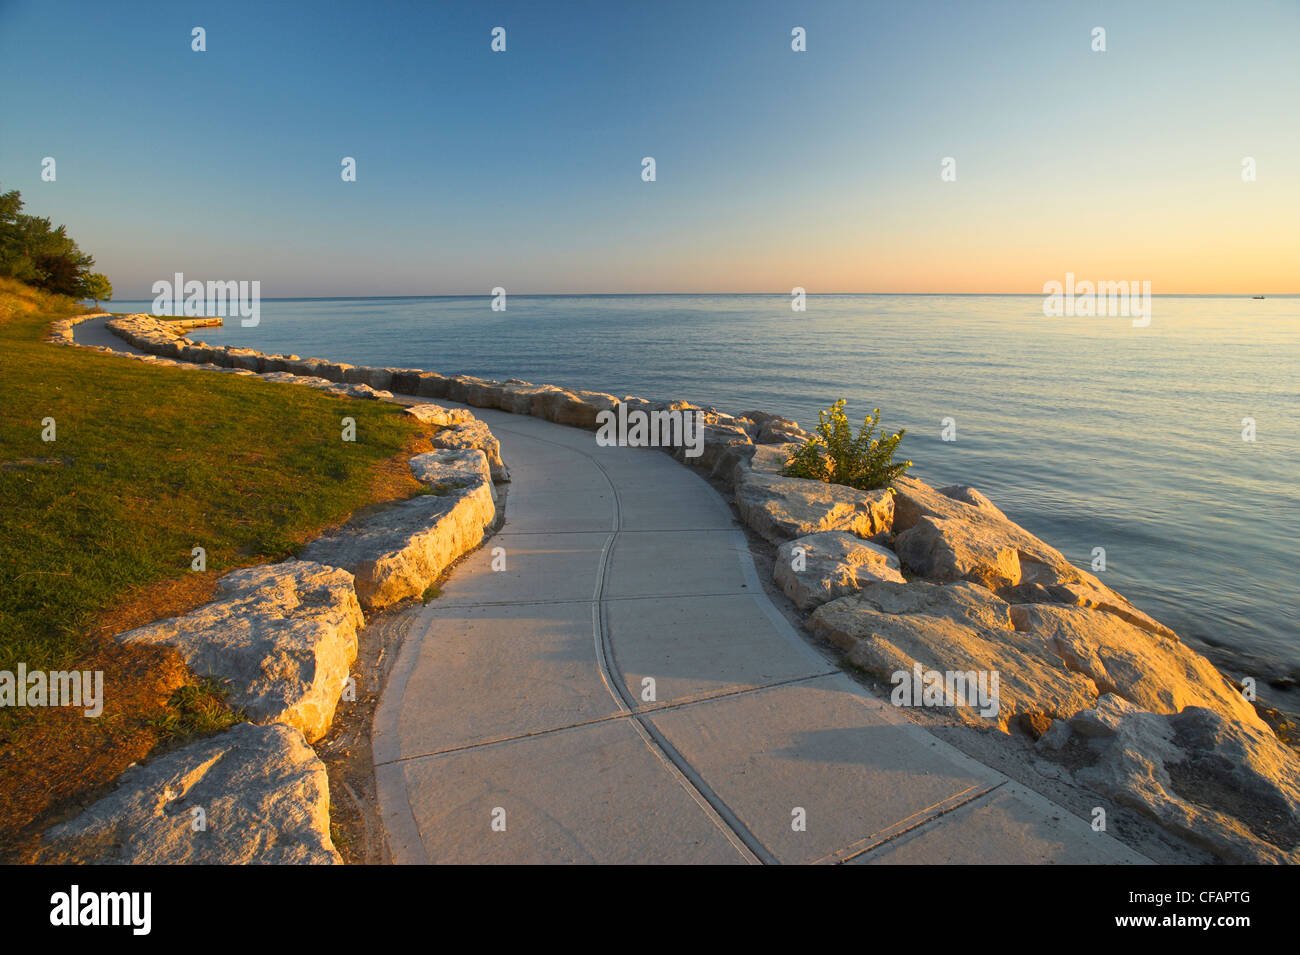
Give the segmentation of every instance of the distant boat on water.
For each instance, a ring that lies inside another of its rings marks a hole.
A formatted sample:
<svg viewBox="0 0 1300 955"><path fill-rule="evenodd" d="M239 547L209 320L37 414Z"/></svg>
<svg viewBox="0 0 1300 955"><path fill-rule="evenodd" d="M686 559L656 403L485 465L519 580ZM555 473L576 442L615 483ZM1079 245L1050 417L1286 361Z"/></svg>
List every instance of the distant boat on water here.
<svg viewBox="0 0 1300 955"><path fill-rule="evenodd" d="M1257 300L1261 300L1265 298L1265 296L1261 295L1255 295L1257 296L1252 296L1252 298Z"/></svg>

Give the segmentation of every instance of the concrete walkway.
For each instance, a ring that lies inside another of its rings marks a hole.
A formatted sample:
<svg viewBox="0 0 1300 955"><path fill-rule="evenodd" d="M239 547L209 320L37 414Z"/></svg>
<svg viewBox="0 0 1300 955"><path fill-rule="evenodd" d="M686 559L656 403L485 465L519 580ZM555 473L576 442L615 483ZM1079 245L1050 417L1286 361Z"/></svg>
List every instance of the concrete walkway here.
<svg viewBox="0 0 1300 955"><path fill-rule="evenodd" d="M115 316L107 314L77 324L73 328L74 341L78 345L89 347L105 347L127 354L142 355L147 354L113 334L106 326L108 321Z"/></svg>
<svg viewBox="0 0 1300 955"><path fill-rule="evenodd" d="M513 475L504 529L456 569L441 597L409 612L417 615L374 719L373 748L381 807L394 860L403 863L934 863L1141 862L1148 861L1056 805L959 752L869 695L801 637L764 594L744 537L724 500L699 476L658 450L597 447L593 434L524 416L473 408L494 430Z"/></svg>
<svg viewBox="0 0 1300 955"><path fill-rule="evenodd" d="M796 632L763 592L746 541L725 501L698 475L658 450L597 447L594 434L533 418L474 408L497 436L512 475L504 529L454 571L441 597L407 612L416 616L382 697L372 731L378 791L391 854L398 863L1141 863L1149 861L1067 811L942 742L845 676ZM74 327L76 343L139 353L93 319Z"/></svg>

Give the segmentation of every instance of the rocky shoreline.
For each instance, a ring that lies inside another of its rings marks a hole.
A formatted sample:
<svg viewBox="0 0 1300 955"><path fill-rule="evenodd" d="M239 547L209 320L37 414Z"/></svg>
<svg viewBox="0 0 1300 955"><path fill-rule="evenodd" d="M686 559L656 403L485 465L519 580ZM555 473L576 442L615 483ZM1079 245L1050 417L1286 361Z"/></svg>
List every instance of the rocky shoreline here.
<svg viewBox="0 0 1300 955"><path fill-rule="evenodd" d="M757 411L734 415L680 401L656 401L512 380L504 382L404 368L375 368L211 345L177 334L184 329L145 314L111 319L107 327L155 363L247 375L368 399L392 398L394 393L522 414L594 431L601 413L617 410L697 412L704 425L701 455L670 448L675 457L728 486L741 521L778 549L773 578L802 612L807 630L839 646L853 665L884 680L912 670L997 674L999 691L993 715L969 703L952 706L955 719L999 733L1026 735L1044 758L1058 762L1099 796L1138 811L1171 832L1229 862L1300 862L1300 757L1278 738L1241 691L1164 626L1010 519L977 490L963 486L934 488L907 476L884 490L864 491L781 475L786 454L808 435L789 419ZM423 405L411 412L439 429L444 449L411 461L416 477L451 494L420 496L309 546L300 567L281 567L246 596L248 570L227 576L220 599L193 613L206 619L243 600L296 608L330 606L334 621L318 628L344 630L362 613L419 593L419 584L446 555L478 545L492 500L492 483L509 477L488 427L463 411ZM175 632L190 629L191 667L222 665L244 677L250 715L314 738L328 726L337 674L350 666L346 635L336 637L327 663L312 657L321 680L299 678L301 706L280 699L263 707L248 664L214 664L202 627L177 628L181 617L120 636L186 644ZM65 847L104 831L99 806L129 804L121 789L46 838ZM423 532L438 520L444 495L462 510L441 532ZM72 326L87 316L55 324L49 340L72 344ZM221 659L256 659L258 640L249 639ZM345 598L320 601L309 593L353 590L356 616ZM298 810L319 817L319 792Z"/></svg>

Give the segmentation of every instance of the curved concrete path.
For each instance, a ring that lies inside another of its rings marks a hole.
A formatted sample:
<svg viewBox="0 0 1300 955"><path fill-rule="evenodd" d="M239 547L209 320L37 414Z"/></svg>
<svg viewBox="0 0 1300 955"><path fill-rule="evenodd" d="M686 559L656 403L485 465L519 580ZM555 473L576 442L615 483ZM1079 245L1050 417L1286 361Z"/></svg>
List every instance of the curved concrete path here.
<svg viewBox="0 0 1300 955"><path fill-rule="evenodd" d="M379 797L393 860L401 863L1139 862L1148 861L1066 811L954 749L863 690L803 640L765 595L744 537L724 500L698 475L658 450L597 447L594 434L528 417L474 408L496 434L513 475L503 530L456 569L441 597L409 612L417 615L376 713L373 743Z"/></svg>
<svg viewBox="0 0 1300 955"><path fill-rule="evenodd" d="M764 594L746 541L725 501L699 475L658 450L598 447L593 433L503 412L473 408L497 436L513 476L504 528L455 570L441 597L409 612L416 616L375 715L372 740L378 792L391 856L398 863L1041 863L1140 863L1149 861L1060 807L946 744L866 692L801 637ZM104 328L104 317L74 327L75 342L140 354Z"/></svg>
<svg viewBox="0 0 1300 955"><path fill-rule="evenodd" d="M105 314L77 324L73 328L74 342L78 345L89 347L106 347L126 354L145 355L146 353L113 334L106 326L108 321L115 316L111 314Z"/></svg>

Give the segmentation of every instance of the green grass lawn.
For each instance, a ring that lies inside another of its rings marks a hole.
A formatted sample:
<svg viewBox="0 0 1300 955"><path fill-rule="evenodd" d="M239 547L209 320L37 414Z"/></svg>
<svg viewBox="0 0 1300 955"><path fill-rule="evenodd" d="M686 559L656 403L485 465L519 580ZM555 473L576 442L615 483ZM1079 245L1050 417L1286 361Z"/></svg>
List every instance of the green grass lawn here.
<svg viewBox="0 0 1300 955"><path fill-rule="evenodd" d="M30 669L105 668L106 696L132 699L131 680L157 680L154 663L112 647L103 638L115 631L185 610L207 598L220 571L282 559L325 527L339 523L360 506L419 492L403 463L424 433L394 405L327 395L305 388L210 372L150 366L130 359L41 342L49 322L87 309L0 278L0 670ZM100 721L81 719L47 737L49 727L68 723L48 711L0 709L0 830L26 824L58 800L13 799L10 790L36 746L87 745L85 737L112 736L112 729L79 727ZM156 743L203 711L191 679L185 693L169 693L161 710L142 704L131 713L106 706L104 721L129 736L137 729ZM208 574L191 571L192 547L205 547ZM341 441L343 416L356 419L356 443ZM56 441L42 441L42 420L55 419ZM209 713L196 724L205 728L221 723ZM138 758L141 741L124 749Z"/></svg>

